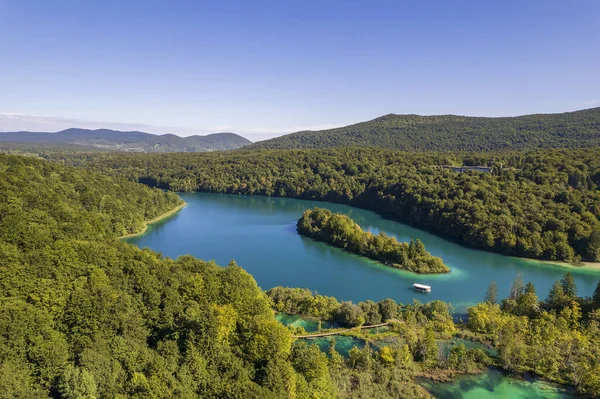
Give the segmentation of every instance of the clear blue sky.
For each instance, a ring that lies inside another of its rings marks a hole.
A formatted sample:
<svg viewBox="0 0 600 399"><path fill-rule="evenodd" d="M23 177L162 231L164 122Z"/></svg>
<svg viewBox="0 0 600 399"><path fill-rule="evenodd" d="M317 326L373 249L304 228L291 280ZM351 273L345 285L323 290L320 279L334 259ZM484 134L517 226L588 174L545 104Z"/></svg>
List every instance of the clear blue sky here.
<svg viewBox="0 0 600 399"><path fill-rule="evenodd" d="M525 1L335 1L198 1L106 0L96 1L0 0L0 113L20 113L18 120L35 128L32 115L66 119L62 122L74 124L90 120L110 127L146 125L146 130L169 129L183 134L233 130L255 140L299 129L348 124L390 113L453 114L495 116L547 112L560 112L600 106L600 0Z"/></svg>

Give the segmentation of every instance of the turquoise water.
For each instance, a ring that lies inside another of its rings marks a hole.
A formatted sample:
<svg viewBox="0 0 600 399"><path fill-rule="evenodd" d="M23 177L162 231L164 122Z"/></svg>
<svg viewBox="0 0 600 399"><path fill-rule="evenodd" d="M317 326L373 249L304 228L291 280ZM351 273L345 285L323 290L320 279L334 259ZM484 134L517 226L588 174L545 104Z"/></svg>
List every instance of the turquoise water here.
<svg viewBox="0 0 600 399"><path fill-rule="evenodd" d="M454 382L448 383L436 383L426 380L421 380L420 382L436 399L566 399L575 397L571 391L565 388L540 380L528 381L524 381L508 378L497 370L491 369L487 372L479 375L458 376Z"/></svg>
<svg viewBox="0 0 600 399"><path fill-rule="evenodd" d="M308 345L315 344L324 352L328 353L332 341L335 337L335 349L343 356L347 357L350 349L355 346L361 349L365 345L364 341L353 337L343 336L328 336L305 340ZM308 333L318 331L318 321L314 319L305 317L298 315L291 315L283 313L277 313L274 317L284 325L291 325L304 328ZM323 321L321 326L323 329L328 328L333 328L334 326L327 322Z"/></svg>
<svg viewBox="0 0 600 399"><path fill-rule="evenodd" d="M525 281L533 282L540 297L545 297L551 285L566 272L566 268L466 248L410 226L387 219L376 213L343 205L293 199L198 193L184 193L180 196L188 203L187 207L165 221L150 226L146 234L128 239L129 243L151 248L171 257L190 254L205 260L213 259L223 266L233 259L254 276L263 290L277 285L308 288L321 294L334 296L341 300L363 301L369 299L377 301L388 297L404 303L417 299L423 301L438 299L451 302L458 311L464 311L468 305L482 301L490 281L495 280L499 288L499 296L507 296L510 285L519 270L523 273ZM347 214L363 227L374 232L383 231L405 241L415 238L421 239L432 254L443 258L444 262L451 267L452 272L444 275L418 275L386 267L374 262L298 235L294 226L303 211L316 206L324 207ZM600 272L573 269L580 295L591 295L600 277ZM428 294L414 292L410 287L416 282L431 285L434 289Z"/></svg>
<svg viewBox="0 0 600 399"><path fill-rule="evenodd" d="M314 344L318 345L322 352L328 353L332 340L335 339L335 348L338 353L345 357L349 357L348 352L355 346L362 349L365 345L364 341L353 337L345 336L328 336L326 337L321 337L305 341L309 344Z"/></svg>

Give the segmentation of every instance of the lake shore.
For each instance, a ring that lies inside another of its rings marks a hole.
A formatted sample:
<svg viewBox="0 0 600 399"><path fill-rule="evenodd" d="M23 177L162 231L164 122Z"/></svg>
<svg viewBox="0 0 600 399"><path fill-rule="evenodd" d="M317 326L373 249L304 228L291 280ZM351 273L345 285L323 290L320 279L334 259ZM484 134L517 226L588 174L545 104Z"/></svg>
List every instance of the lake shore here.
<svg viewBox="0 0 600 399"><path fill-rule="evenodd" d="M184 203L171 210L152 219L144 222L144 228L140 232L128 234L116 238L120 240L131 238L137 236L143 235L148 229L149 225L163 220L173 215L185 207L187 204L186 202L182 202Z"/></svg>
<svg viewBox="0 0 600 399"><path fill-rule="evenodd" d="M543 264L548 264L556 266L563 267L566 269L591 270L592 271L600 271L600 262L580 262L576 264L561 261L543 260L527 258L518 258L523 259Z"/></svg>
<svg viewBox="0 0 600 399"><path fill-rule="evenodd" d="M422 301L443 300L453 303L459 313L481 301L491 280L495 281L498 287L509 287L520 270L544 297L555 282L560 279L569 271L573 273L581 296L592 296L600 271L588 270L584 268L554 265L537 260L522 259L468 248L394 220L387 219L376 213L340 204L327 204L332 212L349 214L367 226L373 227L406 241L418 238L437 255L443 258L452 269L451 273L435 274L417 274L383 265L376 261L346 252L298 234L295 222L305 210L320 206L321 202L290 199L207 193L180 193L181 198L188 203L182 213L150 227L144 235L126 240L144 248L151 248L173 258L189 253L200 258L213 259L220 264L226 264L233 258L256 278L260 287L267 289L277 286L302 286L325 295L356 302L391 298L399 302L410 303L416 298ZM427 294L416 293L412 287L415 282L432 286L432 292ZM228 239L234 233L235 240Z"/></svg>

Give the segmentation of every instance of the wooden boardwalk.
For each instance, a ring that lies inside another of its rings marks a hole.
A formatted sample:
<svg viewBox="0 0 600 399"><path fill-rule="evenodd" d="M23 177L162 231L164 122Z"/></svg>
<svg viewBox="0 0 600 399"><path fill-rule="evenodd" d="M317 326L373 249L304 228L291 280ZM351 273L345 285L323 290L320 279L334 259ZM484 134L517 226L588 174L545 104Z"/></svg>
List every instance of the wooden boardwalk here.
<svg viewBox="0 0 600 399"><path fill-rule="evenodd" d="M351 328L347 328L349 329L340 330L332 332L325 333L313 334L297 336L292 336L292 338L301 339L310 339L328 336L336 335L340 334L344 332L354 330ZM361 326L360 325L359 329L368 329L380 327L389 325L390 323L389 321L387 322L373 325Z"/></svg>

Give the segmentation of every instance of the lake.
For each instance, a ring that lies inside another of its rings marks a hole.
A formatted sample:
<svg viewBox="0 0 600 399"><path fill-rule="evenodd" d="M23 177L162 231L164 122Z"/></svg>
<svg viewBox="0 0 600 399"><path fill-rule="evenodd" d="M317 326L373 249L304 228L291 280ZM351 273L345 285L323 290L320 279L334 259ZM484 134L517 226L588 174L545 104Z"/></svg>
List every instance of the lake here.
<svg viewBox="0 0 600 399"><path fill-rule="evenodd" d="M533 282L540 298L545 298L552 284L568 270L564 267L469 249L424 231L386 218L374 212L338 204L282 198L201 193L180 193L188 205L172 217L150 226L145 235L129 238L127 242L152 249L174 258L181 255L188 254L225 265L233 259L251 274L263 289L279 286L304 287L325 295L334 296L340 300L363 301L369 299L377 301L387 298L406 303L416 299L423 301L438 299L452 303L458 312L463 312L468 306L483 300L487 287L493 279L497 282L500 297L506 296L517 272L522 272L525 282ZM402 241L420 238L430 253L441 258L453 271L440 275L419 275L387 267L372 261L299 235L294 226L304 211L316 206L322 207L351 216L360 226L375 233L382 231ZM585 269L567 269L573 272L580 295L591 295L600 277L600 271ZM421 283L433 286L431 294L418 293L412 290L412 283Z"/></svg>

